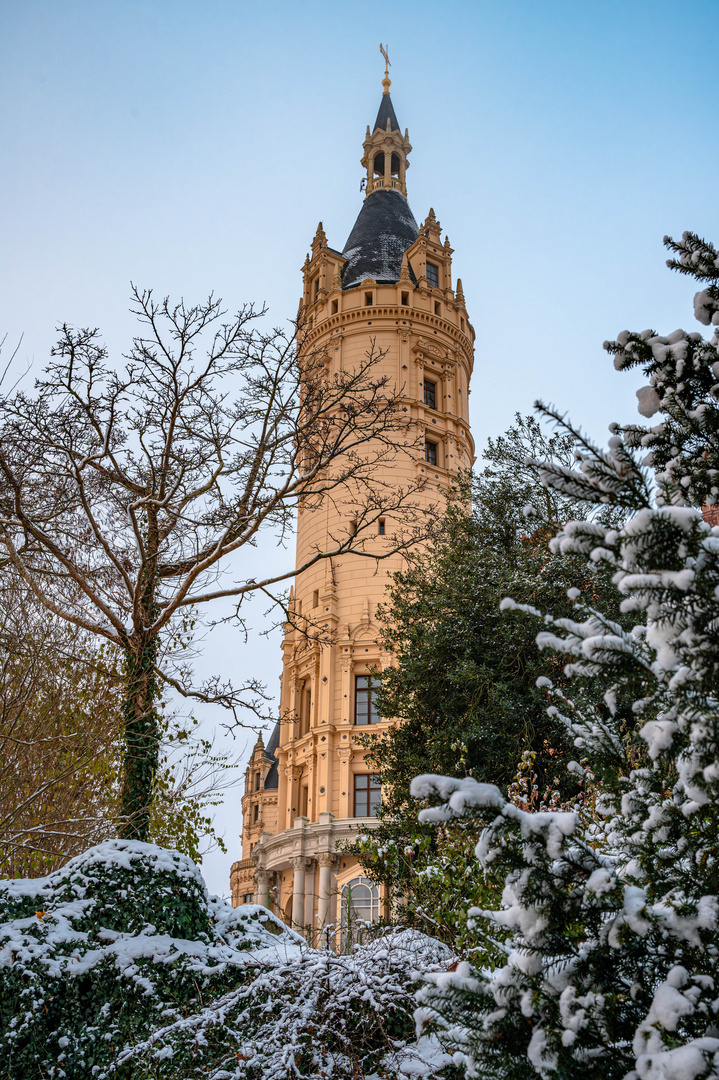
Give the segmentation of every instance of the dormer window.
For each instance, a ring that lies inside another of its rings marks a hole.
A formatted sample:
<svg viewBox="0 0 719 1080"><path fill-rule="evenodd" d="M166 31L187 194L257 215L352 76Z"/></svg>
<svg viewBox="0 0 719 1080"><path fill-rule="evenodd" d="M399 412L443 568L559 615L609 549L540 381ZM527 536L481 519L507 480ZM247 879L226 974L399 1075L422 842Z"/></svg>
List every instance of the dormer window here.
<svg viewBox="0 0 719 1080"><path fill-rule="evenodd" d="M432 287L439 288L439 267L436 265L429 262L426 265L426 273L428 284Z"/></svg>

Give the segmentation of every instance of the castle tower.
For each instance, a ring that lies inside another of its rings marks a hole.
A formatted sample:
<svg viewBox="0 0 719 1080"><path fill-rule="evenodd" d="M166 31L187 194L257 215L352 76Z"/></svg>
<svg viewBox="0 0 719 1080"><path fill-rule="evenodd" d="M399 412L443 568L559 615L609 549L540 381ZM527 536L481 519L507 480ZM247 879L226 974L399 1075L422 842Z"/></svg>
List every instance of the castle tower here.
<svg viewBox="0 0 719 1080"><path fill-rule="evenodd" d="M380 562L349 554L316 563L297 577L292 601L295 624L304 620L327 631L317 636L289 625L285 628L280 717L266 750L259 740L247 771L243 810L242 860L232 865L232 901L268 904L304 933L341 920L348 888L358 917L377 919L387 898L362 877L356 860L337 851L342 842L372 828L381 793L358 743L371 724L382 730L393 721L378 716L375 697L376 673L392 661L381 648L375 615L390 574L402 566L401 554ZM363 359L372 345L382 353L382 372L401 391L417 449L401 448L379 480L403 486L426 481L417 499L429 508L475 458L467 411L474 339L459 278L452 286L452 249L432 209L419 228L407 201L406 175L411 144L397 122L386 73L375 127L367 129L361 162L366 171L364 202L342 252L329 247L321 222L304 265L301 307L310 326L307 347L324 350L335 370L345 370ZM298 510L296 564L301 566L314 551L327 549L350 523L342 519L343 509L327 500L320 509ZM387 543L397 523L389 515L376 523L378 548Z"/></svg>

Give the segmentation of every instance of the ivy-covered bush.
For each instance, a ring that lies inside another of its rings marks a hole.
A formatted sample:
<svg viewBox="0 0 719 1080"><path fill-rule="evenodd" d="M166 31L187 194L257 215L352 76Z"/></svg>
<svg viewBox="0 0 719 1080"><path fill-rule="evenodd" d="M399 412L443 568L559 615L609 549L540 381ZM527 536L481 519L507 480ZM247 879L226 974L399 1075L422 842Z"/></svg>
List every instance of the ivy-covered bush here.
<svg viewBox="0 0 719 1080"><path fill-rule="evenodd" d="M0 882L0 1079L87 1080L152 1080L308 1078L445 1076L449 1060L432 1036L414 1041L413 994L418 974L449 968L452 958L447 948L417 932L388 933L344 956L313 950L266 909L250 904L237 909L209 895L197 867L185 855L135 841L115 840L96 846L47 878Z"/></svg>
<svg viewBox="0 0 719 1080"><path fill-rule="evenodd" d="M70 1080L110 1076L109 1067L120 1049L146 1036L156 1027L188 1015L213 998L247 979L246 968L261 961L263 952L281 947L286 958L300 951L299 939L264 909L252 906L236 909L209 896L197 867L184 855L138 842L113 840L93 848L47 878L0 882L0 1077L54 1077Z"/></svg>

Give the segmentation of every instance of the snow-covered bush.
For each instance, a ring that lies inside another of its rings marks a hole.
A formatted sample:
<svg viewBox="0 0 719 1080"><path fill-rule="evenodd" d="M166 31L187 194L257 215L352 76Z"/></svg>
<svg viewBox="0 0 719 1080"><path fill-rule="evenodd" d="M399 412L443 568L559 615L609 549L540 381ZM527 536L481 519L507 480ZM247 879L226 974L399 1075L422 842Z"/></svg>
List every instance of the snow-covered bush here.
<svg viewBox="0 0 719 1080"><path fill-rule="evenodd" d="M104 1075L119 1048L148 1034L153 1027L189 1013L207 999L244 981L246 964L256 963L263 949L299 953L296 937L264 909L252 907L237 910L209 896L195 863L181 854L138 842L114 840L91 849L45 879L0 881L0 1076L84 1078Z"/></svg>
<svg viewBox="0 0 719 1080"><path fill-rule="evenodd" d="M418 933L389 934L343 957L315 952L264 908L248 905L237 909L208 895L198 868L184 855L139 842L114 840L91 849L45 879L0 881L0 1077L57 1080L172 1078L298 1078L439 1075L448 1058L430 1036L414 1041L414 972L450 966L449 950Z"/></svg>
<svg viewBox="0 0 719 1080"><path fill-rule="evenodd" d="M496 963L492 970L473 970L468 964L425 976L417 1022L436 1024L468 1075L497 1080L555 1076L567 1080L696 1080L719 1077L719 529L703 519L701 508L719 501L719 338L680 331L668 335L622 333L607 347L618 369L641 365L650 382L638 395L641 415L661 414L655 427L614 427L607 452L594 447L575 429L577 468L544 467L542 482L568 494L625 509L627 522L618 529L587 521L567 523L552 543L555 551L611 564L623 612L636 612L637 625L629 632L592 607L591 596L574 596L576 618L555 618L507 601L505 606L545 622L537 644L563 653L577 689L570 702L547 684L553 714L561 718L598 778L599 793L591 813L581 806L572 811L531 813L506 800L496 787L471 780L425 776L416 779L412 792L439 804L421 812L426 822L468 818L484 828L476 848L477 863L505 879L501 899L494 909L469 912L485 935L496 928ZM694 305L702 323L718 322L719 252L693 234L667 243L676 256L668 265L708 283ZM593 708L581 687L600 679L607 708Z"/></svg>
<svg viewBox="0 0 719 1080"><path fill-rule="evenodd" d="M446 947L414 930L389 932L346 955L304 948L299 956L292 955L255 971L251 981L227 993L196 1014L155 1031L149 1039L119 1057L119 1077L168 1079L212 1076L245 1080L331 1077L340 1080L369 1077L439 1076L451 1058L440 1050L436 1039L425 1037L416 1044L412 1038L414 998L410 972L448 966L451 955Z"/></svg>

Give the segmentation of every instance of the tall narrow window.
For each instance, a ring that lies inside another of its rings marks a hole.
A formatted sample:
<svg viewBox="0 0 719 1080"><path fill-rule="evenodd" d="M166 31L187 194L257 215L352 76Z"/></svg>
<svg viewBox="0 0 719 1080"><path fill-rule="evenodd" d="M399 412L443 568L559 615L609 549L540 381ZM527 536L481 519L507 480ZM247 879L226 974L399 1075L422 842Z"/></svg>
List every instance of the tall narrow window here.
<svg viewBox="0 0 719 1080"><path fill-rule="evenodd" d="M373 170L375 175L382 176L384 175L385 167L385 156L383 152L375 154L373 165Z"/></svg>
<svg viewBox="0 0 719 1080"><path fill-rule="evenodd" d="M425 443L425 460L430 464L436 466L437 464L437 444L428 440Z"/></svg>
<svg viewBox="0 0 719 1080"><path fill-rule="evenodd" d="M426 272L428 284L432 287L439 287L439 267L436 265L429 262L426 265L427 274Z"/></svg>
<svg viewBox="0 0 719 1080"><path fill-rule="evenodd" d="M301 789L300 798L300 815L306 817L308 816L308 785L303 785Z"/></svg>
<svg viewBox="0 0 719 1080"><path fill-rule="evenodd" d="M378 522L378 533L381 537L385 535L385 519L380 518Z"/></svg>
<svg viewBox="0 0 719 1080"><path fill-rule="evenodd" d="M401 306L409 306L409 292L401 292Z"/></svg>
<svg viewBox="0 0 719 1080"><path fill-rule="evenodd" d="M315 299L317 298L319 291L320 285L319 278L317 278L314 283L314 295Z"/></svg>
<svg viewBox="0 0 719 1080"><path fill-rule="evenodd" d="M301 736L308 733L310 729L311 697L311 689L308 679L302 685L300 696L300 716L299 735Z"/></svg>
<svg viewBox="0 0 719 1080"><path fill-rule="evenodd" d="M319 591L314 589L313 594L313 608L316 608L319 604Z"/></svg>
<svg viewBox="0 0 719 1080"><path fill-rule="evenodd" d="M261 774L259 771L255 773L255 790L258 791L260 790L261 782Z"/></svg>
<svg viewBox="0 0 719 1080"><path fill-rule="evenodd" d="M257 803L254 807L253 816L253 823L257 823L259 819L259 806Z"/></svg>
<svg viewBox="0 0 719 1080"><path fill-rule="evenodd" d="M424 404L431 409L436 409L436 383L425 379L424 384Z"/></svg>
<svg viewBox="0 0 719 1080"><path fill-rule="evenodd" d="M381 788L379 776L366 774L356 774L354 778L354 817L375 817L381 801Z"/></svg>
<svg viewBox="0 0 719 1080"><path fill-rule="evenodd" d="M377 703L377 693L379 682L377 678L370 675L356 675L355 680L355 724L367 725L379 722L381 718Z"/></svg>
<svg viewBox="0 0 719 1080"><path fill-rule="evenodd" d="M370 292L365 292L365 306L373 306L373 294Z"/></svg>

